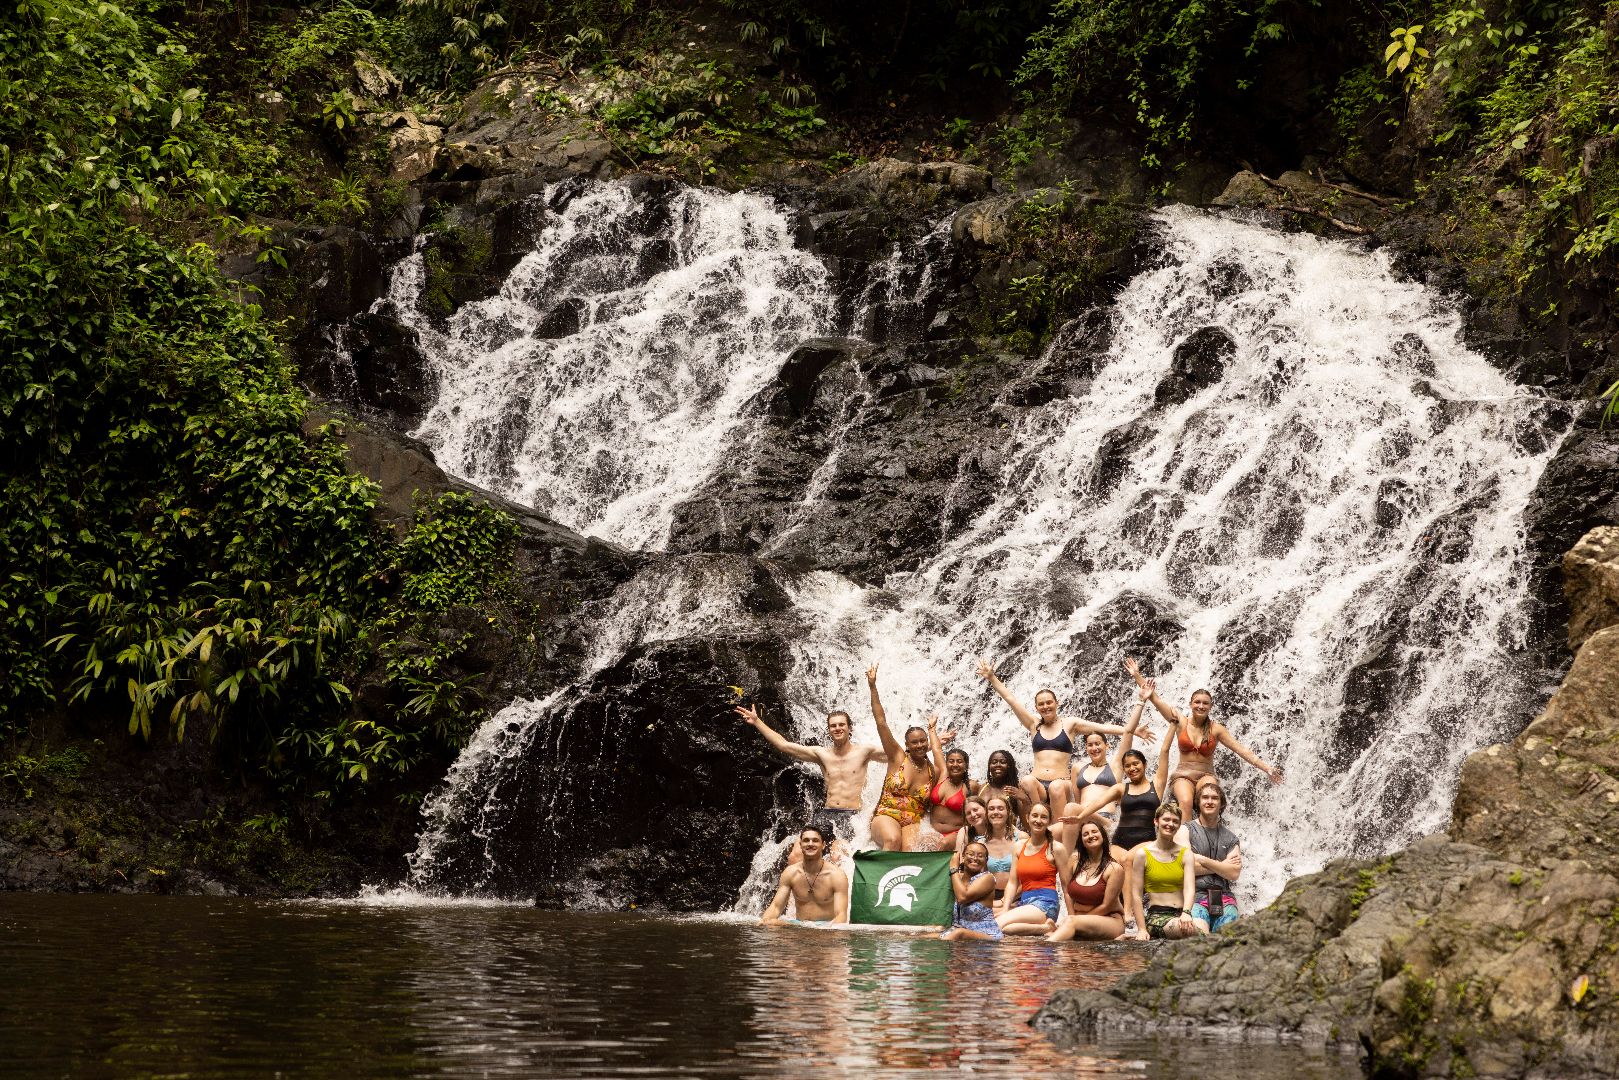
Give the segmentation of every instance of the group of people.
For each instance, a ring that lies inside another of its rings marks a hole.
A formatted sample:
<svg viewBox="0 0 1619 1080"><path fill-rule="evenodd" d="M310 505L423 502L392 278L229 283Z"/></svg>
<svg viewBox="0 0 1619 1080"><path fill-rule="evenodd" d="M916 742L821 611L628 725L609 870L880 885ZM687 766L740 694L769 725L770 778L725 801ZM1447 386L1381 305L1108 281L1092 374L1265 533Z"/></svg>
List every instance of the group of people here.
<svg viewBox="0 0 1619 1080"><path fill-rule="evenodd" d="M797 921L836 922L848 918L849 883L833 851L853 843L868 766L881 762L886 768L882 790L868 827L872 843L886 851L952 851L950 874L956 902L948 939L997 940L1009 934L1041 934L1051 941L1180 938L1217 931L1238 918L1231 887L1243 870L1240 843L1223 822L1227 796L1213 770L1214 752L1222 745L1278 783L1283 777L1210 716L1214 698L1202 688L1192 693L1186 713L1166 703L1133 659L1123 665L1137 686L1136 700L1122 726L1061 717L1055 692L1041 688L1031 711L1008 690L987 661L977 669L1031 735L1032 775L1020 778L1015 758L1004 748L989 755L985 780L970 780L968 754L959 748L944 749L954 732L940 732L936 715L895 739L881 703L876 664L867 671L868 692L881 747L854 743L849 713L836 710L826 718L830 747L794 743L766 725L755 706L735 710L782 754L820 767L827 796L817 822L802 829L762 922L779 923L791 898ZM1150 703L1171 728L1161 741L1140 723ZM1159 744L1154 775L1136 741ZM1170 749L1179 750L1176 768L1170 771ZM1108 736L1119 738L1111 757Z"/></svg>

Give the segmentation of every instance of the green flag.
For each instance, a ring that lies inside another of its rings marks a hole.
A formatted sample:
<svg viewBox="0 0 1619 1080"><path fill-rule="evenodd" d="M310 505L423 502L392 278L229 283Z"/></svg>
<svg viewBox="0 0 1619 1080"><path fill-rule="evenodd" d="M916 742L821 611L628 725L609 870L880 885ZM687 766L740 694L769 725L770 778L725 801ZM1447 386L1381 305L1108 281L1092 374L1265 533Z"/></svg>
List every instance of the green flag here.
<svg viewBox="0 0 1619 1080"><path fill-rule="evenodd" d="M851 889L851 923L886 925L949 925L952 921L954 896L949 877L950 852L898 852L864 851L854 854L855 873Z"/></svg>

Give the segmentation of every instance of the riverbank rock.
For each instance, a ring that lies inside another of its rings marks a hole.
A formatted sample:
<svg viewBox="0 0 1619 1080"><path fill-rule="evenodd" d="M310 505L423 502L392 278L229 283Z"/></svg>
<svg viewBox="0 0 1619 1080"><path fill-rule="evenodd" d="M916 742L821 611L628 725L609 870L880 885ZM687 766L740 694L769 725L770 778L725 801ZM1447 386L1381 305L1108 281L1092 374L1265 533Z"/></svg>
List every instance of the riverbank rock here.
<svg viewBox="0 0 1619 1080"><path fill-rule="evenodd" d="M740 701L759 702L779 723L790 640L802 631L784 588L784 569L742 556L706 555L651 559L645 570L610 597L587 605L591 617L622 653L548 710L536 708L511 721L513 743L497 760L467 766L479 770L476 819L464 818L436 844L428 886L534 898L546 906L718 910L733 901L778 803L801 806L796 773L732 712Z"/></svg>
<svg viewBox="0 0 1619 1080"><path fill-rule="evenodd" d="M1619 527L1605 526L1591 531L1566 555L1563 564L1565 593L1570 602L1569 647L1576 652L1599 630L1619 623Z"/></svg>
<svg viewBox="0 0 1619 1080"><path fill-rule="evenodd" d="M1478 751L1464 765L1449 836L1431 836L1382 861L1337 860L1320 873L1292 881L1274 904L1224 935L1163 947L1144 971L1123 980L1109 993L1061 991L1033 1019L1043 1029L1084 1033L1135 1022L1171 1030L1207 1026L1261 1030L1361 1048L1374 1075L1546 1077L1619 1075L1619 1033L1604 995L1619 982L1619 715L1619 625L1594 626L1615 616L1605 596L1614 537L1606 530L1591 535L1570 553L1571 589L1605 597L1596 603L1576 599L1587 635L1561 687L1540 717L1515 740Z"/></svg>

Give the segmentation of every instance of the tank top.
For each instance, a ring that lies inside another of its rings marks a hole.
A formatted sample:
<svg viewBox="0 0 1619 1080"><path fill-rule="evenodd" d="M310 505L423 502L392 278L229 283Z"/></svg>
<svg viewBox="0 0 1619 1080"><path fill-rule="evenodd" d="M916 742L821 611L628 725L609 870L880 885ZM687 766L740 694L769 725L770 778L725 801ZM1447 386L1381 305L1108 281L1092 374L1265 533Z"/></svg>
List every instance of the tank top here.
<svg viewBox="0 0 1619 1080"><path fill-rule="evenodd" d="M1082 885L1076 880L1070 880L1068 887L1068 892L1072 902L1070 907L1094 907L1101 904L1105 898L1107 890L1106 877L1104 873L1095 883L1088 885Z"/></svg>
<svg viewBox="0 0 1619 1080"><path fill-rule="evenodd" d="M1074 745L1065 728L1060 726L1058 736L1048 739L1043 736L1038 723L1033 730L1032 737L1032 748L1035 753L1047 750L1054 750L1070 755L1074 753Z"/></svg>
<svg viewBox="0 0 1619 1080"><path fill-rule="evenodd" d="M1020 887L1024 891L1036 889L1055 889L1057 881L1057 869L1050 855L1050 839L1033 855L1028 854L1027 839L1015 852L1016 869Z"/></svg>
<svg viewBox="0 0 1619 1080"><path fill-rule="evenodd" d="M1184 859L1187 848L1179 848L1173 860L1162 862L1153 854L1152 847L1142 849L1146 860L1143 882L1146 893L1180 893L1184 884Z"/></svg>
<svg viewBox="0 0 1619 1080"><path fill-rule="evenodd" d="M1129 794L1127 789L1120 802L1119 828L1142 829L1151 829L1153 825L1153 815L1161 799L1154 786L1150 784L1146 791L1135 795Z"/></svg>

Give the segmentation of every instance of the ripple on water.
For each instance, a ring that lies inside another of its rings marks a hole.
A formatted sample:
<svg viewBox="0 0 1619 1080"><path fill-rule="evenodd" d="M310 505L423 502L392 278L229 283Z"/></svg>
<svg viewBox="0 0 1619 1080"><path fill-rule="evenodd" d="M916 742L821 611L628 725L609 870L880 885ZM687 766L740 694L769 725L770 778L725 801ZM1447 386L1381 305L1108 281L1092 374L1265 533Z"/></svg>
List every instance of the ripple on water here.
<svg viewBox="0 0 1619 1080"><path fill-rule="evenodd" d="M288 903L206 898L47 896L0 895L0 970L28 994L0 995L0 1058L21 1073L42 1075L373 1076L615 1077L681 1075L740 1077L904 1075L947 1068L989 1077L1041 1075L1178 1077L1186 1072L1256 1071L1303 1077L1356 1077L1355 1062L1296 1048L1172 1037L1059 1046L1028 1027L1026 1018L1059 986L1101 987L1146 962L1145 948L1121 945L949 944L925 935L762 928L731 918L676 918L548 912L508 905L417 902Z"/></svg>

